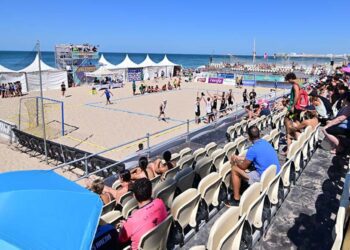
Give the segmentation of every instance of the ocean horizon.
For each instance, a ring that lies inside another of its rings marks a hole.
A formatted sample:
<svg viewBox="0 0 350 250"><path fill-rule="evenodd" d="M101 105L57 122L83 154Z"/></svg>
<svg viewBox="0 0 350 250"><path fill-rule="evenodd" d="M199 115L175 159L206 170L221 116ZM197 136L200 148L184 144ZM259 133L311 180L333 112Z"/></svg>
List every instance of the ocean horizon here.
<svg viewBox="0 0 350 250"><path fill-rule="evenodd" d="M228 62L235 63L237 62L246 64L254 62L252 55L228 55L192 54L170 53L166 53L167 57L173 62L180 65L185 68L196 68L203 65L208 65L211 56L213 63ZM0 64L12 70L20 70L26 67L34 60L37 51L0 51ZM141 63L145 58L147 54L148 54L153 61L157 63L161 61L165 55L164 53L135 53L113 52L99 52L101 56L102 53L106 59L113 64L118 64L124 59L126 54L136 63ZM256 57L256 63L265 63L290 64L294 62L302 65L309 66L313 64L330 64L330 58L321 58L317 57L305 58L291 58L287 60L281 57L274 58L273 56L268 57L268 60L264 60L264 56L260 55ZM42 60L47 64L53 67L56 67L55 62L55 51L42 51ZM341 59L336 59L335 62L341 62Z"/></svg>

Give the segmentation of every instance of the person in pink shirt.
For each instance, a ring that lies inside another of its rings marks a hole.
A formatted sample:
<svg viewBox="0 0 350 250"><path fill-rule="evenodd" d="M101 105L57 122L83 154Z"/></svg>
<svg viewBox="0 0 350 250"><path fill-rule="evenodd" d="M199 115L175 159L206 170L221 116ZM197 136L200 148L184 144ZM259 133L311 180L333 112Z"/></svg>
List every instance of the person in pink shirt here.
<svg viewBox="0 0 350 250"><path fill-rule="evenodd" d="M161 199L152 199L152 185L150 181L146 178L142 178L135 181L132 188L134 193L134 196L138 202L139 209L134 212L130 215L126 221L121 222L119 236L119 243L125 243L131 240L131 247L133 250L137 250L139 242L142 236L149 231L155 227L166 219L167 215L166 207Z"/></svg>

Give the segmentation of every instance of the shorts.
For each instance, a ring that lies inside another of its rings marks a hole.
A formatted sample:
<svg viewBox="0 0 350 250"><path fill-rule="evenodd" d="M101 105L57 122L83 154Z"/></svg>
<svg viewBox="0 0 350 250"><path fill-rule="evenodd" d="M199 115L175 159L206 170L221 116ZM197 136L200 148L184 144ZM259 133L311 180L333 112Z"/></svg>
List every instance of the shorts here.
<svg viewBox="0 0 350 250"><path fill-rule="evenodd" d="M199 116L198 117L200 116L200 112L195 112L195 116Z"/></svg>
<svg viewBox="0 0 350 250"><path fill-rule="evenodd" d="M344 135L350 137L350 129L347 129L339 127L336 125L334 126L332 126L326 129L326 131L327 133L335 136Z"/></svg>
<svg viewBox="0 0 350 250"><path fill-rule="evenodd" d="M251 185L254 183L259 182L260 182L260 178L261 178L260 174L255 170L253 171L252 171L248 173L247 174L249 178L248 180L248 184Z"/></svg>
<svg viewBox="0 0 350 250"><path fill-rule="evenodd" d="M294 109L294 111L292 114L290 111L288 115L289 119L290 119L294 121L300 121L301 119L300 120L300 115L302 111L303 110L300 110Z"/></svg>

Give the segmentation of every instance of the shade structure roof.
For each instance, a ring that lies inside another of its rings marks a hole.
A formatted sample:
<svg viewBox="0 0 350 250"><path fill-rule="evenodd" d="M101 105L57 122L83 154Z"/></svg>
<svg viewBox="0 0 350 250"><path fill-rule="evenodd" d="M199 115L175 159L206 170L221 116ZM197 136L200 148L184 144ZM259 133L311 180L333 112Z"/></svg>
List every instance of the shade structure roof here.
<svg viewBox="0 0 350 250"><path fill-rule="evenodd" d="M163 59L156 65L161 66L178 66L178 65L172 62L168 59L166 55L165 55Z"/></svg>
<svg viewBox="0 0 350 250"><path fill-rule="evenodd" d="M17 70L20 72L35 72L39 71L39 56L37 53L36 56L33 62L29 65L23 69L21 70ZM41 71L57 71L57 69L52 67L48 65L44 62L41 59Z"/></svg>
<svg viewBox="0 0 350 250"><path fill-rule="evenodd" d="M144 61L137 65L140 67L154 67L159 65L153 61L149 56L147 53L146 59L145 57Z"/></svg>
<svg viewBox="0 0 350 250"><path fill-rule="evenodd" d="M7 68L2 65L0 65L0 73L14 73L17 71L12 70Z"/></svg>
<svg viewBox="0 0 350 250"><path fill-rule="evenodd" d="M99 62L100 65L105 66L106 66L107 69L114 69L116 66L105 59L104 55L102 53L101 56L98 62Z"/></svg>
<svg viewBox="0 0 350 250"><path fill-rule="evenodd" d="M104 65L100 67L96 70L92 72L87 73L84 75L88 76L93 77L97 77L110 76L115 74L107 68L109 67L105 65Z"/></svg>
<svg viewBox="0 0 350 250"><path fill-rule="evenodd" d="M100 197L75 183L68 180L52 171L46 170L34 170L32 171L17 171L0 174L0 249L90 249L92 244L98 223L102 208L102 203Z"/></svg>
<svg viewBox="0 0 350 250"><path fill-rule="evenodd" d="M120 69L135 68L139 68L140 66L132 61L129 57L127 53L126 56L123 61L115 66L115 68Z"/></svg>
<svg viewBox="0 0 350 250"><path fill-rule="evenodd" d="M346 66L348 67L344 67L343 66L342 71L346 73L350 73L350 66Z"/></svg>

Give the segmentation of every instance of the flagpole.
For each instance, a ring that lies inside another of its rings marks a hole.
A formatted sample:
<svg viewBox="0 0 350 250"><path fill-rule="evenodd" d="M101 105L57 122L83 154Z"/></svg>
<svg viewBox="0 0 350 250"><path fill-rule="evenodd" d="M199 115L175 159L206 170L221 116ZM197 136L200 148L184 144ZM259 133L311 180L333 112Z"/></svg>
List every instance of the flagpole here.
<svg viewBox="0 0 350 250"><path fill-rule="evenodd" d="M254 37L253 46L253 64L255 64L256 60L256 46L255 39Z"/></svg>
<svg viewBox="0 0 350 250"><path fill-rule="evenodd" d="M46 135L45 120L44 113L43 94L42 79L41 62L40 43L39 39L37 42L38 64L39 70L40 93L40 97L41 103L40 101L41 107L42 118L43 132L44 147L45 155L45 160L48 165L48 156L46 140Z"/></svg>

